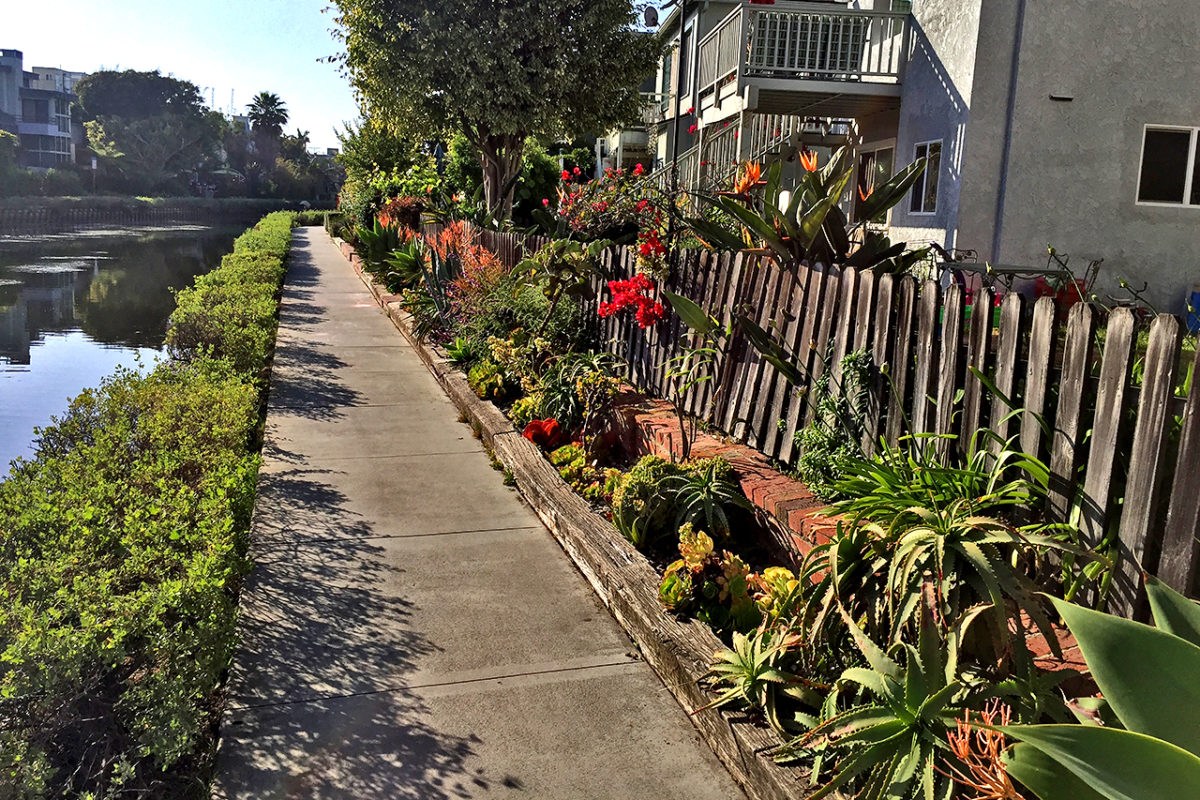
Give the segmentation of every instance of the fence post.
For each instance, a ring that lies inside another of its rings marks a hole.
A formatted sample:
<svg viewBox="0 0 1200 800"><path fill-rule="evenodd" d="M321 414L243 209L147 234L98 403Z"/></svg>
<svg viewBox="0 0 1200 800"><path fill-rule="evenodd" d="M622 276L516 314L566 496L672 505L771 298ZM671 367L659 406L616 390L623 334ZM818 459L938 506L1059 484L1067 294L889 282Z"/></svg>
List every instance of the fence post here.
<svg viewBox="0 0 1200 800"><path fill-rule="evenodd" d="M1094 311L1088 303L1079 302L1071 309L1067 326L1062 373L1059 382L1058 401L1055 416L1055 431L1051 446L1050 469L1050 482L1048 504L1052 522L1067 522L1076 490L1075 470L1082 441L1084 396L1091 360L1091 349L1095 333Z"/></svg>
<svg viewBox="0 0 1200 800"><path fill-rule="evenodd" d="M1020 443L1023 452L1036 457L1041 457L1041 440L1043 432L1039 420L1045 409L1050 367L1054 349L1056 305L1052 297L1042 297L1035 305L1031 329Z"/></svg>

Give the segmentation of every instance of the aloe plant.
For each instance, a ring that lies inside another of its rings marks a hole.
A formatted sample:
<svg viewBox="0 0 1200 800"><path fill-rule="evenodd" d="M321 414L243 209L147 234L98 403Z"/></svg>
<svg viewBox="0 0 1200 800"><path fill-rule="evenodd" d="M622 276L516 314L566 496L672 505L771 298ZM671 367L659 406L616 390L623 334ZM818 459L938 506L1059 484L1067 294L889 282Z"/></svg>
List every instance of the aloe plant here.
<svg viewBox="0 0 1200 800"><path fill-rule="evenodd" d="M1082 725L1005 726L998 729L1017 741L1004 762L1009 774L1042 800L1176 800L1197 795L1200 785L1200 606L1151 577L1146 580L1146 589L1157 628L1051 599L1070 629L1104 697L1104 707L1093 714L1081 714ZM1108 725L1096 724L1107 716Z"/></svg>
<svg viewBox="0 0 1200 800"><path fill-rule="evenodd" d="M395 293L416 287L422 279L422 273L428 254L428 248L422 238L414 236L408 241L400 244L384 259L389 269L385 276L385 281L389 291Z"/></svg>
<svg viewBox="0 0 1200 800"><path fill-rule="evenodd" d="M814 776L820 779L831 756L838 758L832 776L806 799L817 800L840 790L852 790L862 800L950 799L955 785L937 766L951 755L947 736L963 709L979 704L986 693L960 681L958 660L960 640L981 608L966 615L945 638L938 635L930 615L925 614L916 645L900 644L885 652L866 635L843 610L844 620L869 667L847 668L822 704L819 718L799 713L796 720L811 729L782 747L776 754L776 760L785 763L810 759Z"/></svg>
<svg viewBox="0 0 1200 800"><path fill-rule="evenodd" d="M785 696L806 703L820 702L820 697L808 682L784 668L782 663L788 651L801 645L801 637L774 629L761 627L748 634L734 633L732 639L733 649L723 649L716 653L714 662L704 680L711 687L721 692L716 699L691 713L697 714L705 710L735 704L760 710L769 724L781 733L788 732L779 715L779 700Z"/></svg>

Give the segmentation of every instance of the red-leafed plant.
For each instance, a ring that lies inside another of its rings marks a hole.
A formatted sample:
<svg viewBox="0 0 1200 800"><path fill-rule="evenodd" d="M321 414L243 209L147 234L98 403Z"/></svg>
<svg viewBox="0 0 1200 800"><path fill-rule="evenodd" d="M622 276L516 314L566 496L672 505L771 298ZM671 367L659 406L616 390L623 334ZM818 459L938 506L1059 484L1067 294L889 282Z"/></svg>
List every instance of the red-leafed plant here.
<svg viewBox="0 0 1200 800"><path fill-rule="evenodd" d="M533 420L524 428L522 435L543 449L550 450L556 449L565 443L566 438L558 420L551 418L539 420Z"/></svg>

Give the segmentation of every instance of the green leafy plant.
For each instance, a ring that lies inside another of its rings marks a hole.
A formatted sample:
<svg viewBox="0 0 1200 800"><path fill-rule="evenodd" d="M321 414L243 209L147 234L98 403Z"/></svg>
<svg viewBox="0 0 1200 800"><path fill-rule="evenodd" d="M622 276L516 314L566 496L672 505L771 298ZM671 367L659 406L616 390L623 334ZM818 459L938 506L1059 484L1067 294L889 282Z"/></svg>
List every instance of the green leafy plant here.
<svg viewBox="0 0 1200 800"><path fill-rule="evenodd" d="M428 257L428 247L420 236L411 236L406 242L402 242L385 258L386 270L383 277L389 292L398 293L418 286L423 278L425 263Z"/></svg>
<svg viewBox="0 0 1200 800"><path fill-rule="evenodd" d="M624 536L638 549L644 551L650 548L663 536L673 529L670 524L676 515L675 494L667 479L685 475L683 467L656 456L644 456L620 480L613 494L613 523Z"/></svg>
<svg viewBox="0 0 1200 800"><path fill-rule="evenodd" d="M1080 725L1007 726L997 729L1019 742L1004 759L1008 773L1042 800L1172 800L1194 794L1200 783L1200 692L1200 606L1149 576L1145 587L1158 628L1086 609L1055 599L1050 600L1071 629L1104 699L1089 705Z"/></svg>
<svg viewBox="0 0 1200 800"><path fill-rule="evenodd" d="M539 336L544 334L557 308L563 297L594 299L593 277L599 274L599 254L613 243L604 239L585 243L567 239L552 241L543 246L536 254L517 265L516 272L523 284L539 288L548 301L547 311L537 330Z"/></svg>
<svg viewBox="0 0 1200 800"><path fill-rule="evenodd" d="M675 521L677 527L686 523L696 524L720 538L728 538L731 533L729 515L735 507L751 512L755 508L745 497L736 479L736 474L728 462L719 457L693 462L687 465L685 474L668 478L665 485L675 493L674 504L678 510Z"/></svg>
<svg viewBox="0 0 1200 800"><path fill-rule="evenodd" d="M938 635L929 612L924 615L916 646L904 644L894 646L889 654L875 644L843 611L844 620L868 666L847 668L822 703L819 716L797 713L797 721L810 730L786 744L776 755L778 762L810 762L814 776L822 780L831 771L832 775L806 800L815 800L846 789L862 800L937 798L950 799L955 785L938 768L938 762L950 754L948 735L961 711L981 702L980 695L958 679L958 643L973 617L969 615L944 637ZM826 765L832 759L835 763L831 770Z"/></svg>
<svg viewBox="0 0 1200 800"><path fill-rule="evenodd" d="M808 682L784 668L784 662L790 651L801 644L800 637L775 628L761 627L747 634L734 632L732 636L732 648L718 651L713 664L704 679L711 688L720 692L717 699L692 713L734 704L761 710L766 720L777 731L784 734L787 730L779 715L780 696L787 696L803 703L819 702L820 697Z"/></svg>
<svg viewBox="0 0 1200 800"><path fill-rule="evenodd" d="M397 225L384 225L376 218L370 226L360 226L356 231L357 240L355 248L367 271L379 277L383 276L388 263L389 256L400 247L404 236L403 229Z"/></svg>
<svg viewBox="0 0 1200 800"><path fill-rule="evenodd" d="M458 336L455 340L447 345L446 350L447 354L454 365L460 367L469 366L479 359L479 352L474 341L466 337Z"/></svg>
<svg viewBox="0 0 1200 800"><path fill-rule="evenodd" d="M616 358L605 353L568 353L553 360L540 379L539 390L543 398L542 413L557 419L570 431L585 423L585 417L603 413L604 409L597 407L605 397L609 397L617 389L614 374L618 363ZM588 407L589 398L592 402L592 408Z"/></svg>
<svg viewBox="0 0 1200 800"><path fill-rule="evenodd" d="M841 379L835 392L831 387L833 372L827 368L812 384L809 401L815 410L812 422L794 434L800 452L796 467L799 477L817 497L828 501L840 497L836 484L844 475L849 464L862 459L865 420L873 359L865 349L846 355L841 364Z"/></svg>
<svg viewBox="0 0 1200 800"><path fill-rule="evenodd" d="M679 553L683 557L667 566L660 584L659 598L671 612L693 616L719 631L749 631L761 623L762 616L752 596L753 578L747 565L737 556L727 551L716 551L711 537L686 523L679 530Z"/></svg>
<svg viewBox="0 0 1200 800"><path fill-rule="evenodd" d="M905 243L893 244L889 237L868 225L883 220L887 211L904 197L927 167L927 159L919 159L876 189L859 204L863 221L852 225L838 205L856 170L847 148L839 149L823 168L808 170L786 203L782 186L782 162L774 162L767 170L765 179L760 182L761 166L753 163L744 164L733 191L697 197L732 220L738 233L701 216L686 220L699 239L715 249L764 251L782 264L815 263L900 273L926 257L927 250L907 252Z"/></svg>
<svg viewBox="0 0 1200 800"><path fill-rule="evenodd" d="M620 476L619 470L603 468L590 459L583 446L572 444L559 448L550 454L549 460L558 470L561 477L575 491L589 501L600 503L609 500Z"/></svg>
<svg viewBox="0 0 1200 800"><path fill-rule="evenodd" d="M931 580L937 617L948 624L967 609L981 603L990 604L987 620L996 657L1003 657L1010 648L1015 659L1026 660L1023 632L1009 634L1009 620L1024 611L1054 648L1058 644L1042 604L1034 597L1037 587L1031 577L1052 552L1082 559L1094 558L1075 547L1067 527L1035 523L1017 527L1000 516L1005 511L1028 507L1044 496L1049 473L1041 462L1006 445L998 454L985 447L974 446L963 467L941 467L928 438L910 440L910 448L883 448L876 458L848 463L846 476L836 487L846 498L831 507L863 530L852 533L857 548L877 570L886 562L885 585L855 583L859 602L877 608L881 591L886 612L871 616L879 624L885 616L889 625L871 632L882 641L897 643L906 629L915 628L922 605L923 587ZM846 529L839 525L838 534L843 537Z"/></svg>
<svg viewBox="0 0 1200 800"><path fill-rule="evenodd" d="M473 391L482 399L486 399L494 401L502 401L508 397L511 391L509 379L503 368L491 361L480 361L473 366L468 373L468 382Z"/></svg>

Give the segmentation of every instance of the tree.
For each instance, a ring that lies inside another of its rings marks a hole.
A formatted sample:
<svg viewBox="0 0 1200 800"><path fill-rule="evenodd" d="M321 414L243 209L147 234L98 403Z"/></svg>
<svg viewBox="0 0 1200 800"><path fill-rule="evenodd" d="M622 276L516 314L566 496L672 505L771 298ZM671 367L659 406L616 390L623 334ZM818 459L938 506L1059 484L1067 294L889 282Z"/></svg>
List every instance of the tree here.
<svg viewBox="0 0 1200 800"><path fill-rule="evenodd" d="M293 162L302 167L307 167L313 159L308 150L310 139L309 132L298 129L294 135L285 135L280 138L279 158Z"/></svg>
<svg viewBox="0 0 1200 800"><path fill-rule="evenodd" d="M195 117L203 114L203 101L198 87L193 83L161 75L160 71L144 72L127 70L122 72L102 71L87 75L76 84L75 89L83 121L114 116L130 119L143 119L165 113L181 116Z"/></svg>
<svg viewBox="0 0 1200 800"><path fill-rule="evenodd" d="M488 209L512 210L514 176L520 171L526 138L536 134L554 137L607 128L639 117L641 105L639 86L654 70L662 45L656 37L635 30L631 0L522 0L500 4L489 0L446 0L436 3L399 3L392 0L335 0L338 32L347 47L341 62L359 96L365 115L414 140L442 138L446 133L460 131L479 152Z"/></svg>
<svg viewBox="0 0 1200 800"><path fill-rule="evenodd" d="M91 148L103 163L105 180L121 190L137 193L182 189L185 185L183 176L214 164L222 128L221 115L204 109L199 88L193 83L161 75L158 71L144 72L128 70L122 72L104 71L94 73L81 80L76 87L81 115Z"/></svg>
<svg viewBox="0 0 1200 800"><path fill-rule="evenodd" d="M287 123L289 116L286 106L279 96L270 92L263 91L255 95L248 107L249 115L253 130L257 134L262 133L277 139L281 136L283 126Z"/></svg>

